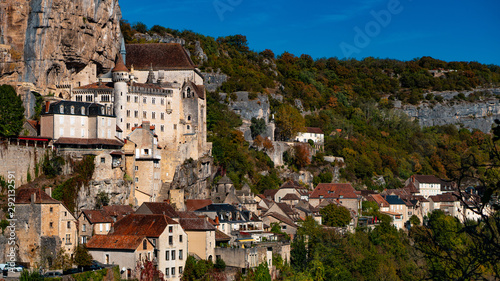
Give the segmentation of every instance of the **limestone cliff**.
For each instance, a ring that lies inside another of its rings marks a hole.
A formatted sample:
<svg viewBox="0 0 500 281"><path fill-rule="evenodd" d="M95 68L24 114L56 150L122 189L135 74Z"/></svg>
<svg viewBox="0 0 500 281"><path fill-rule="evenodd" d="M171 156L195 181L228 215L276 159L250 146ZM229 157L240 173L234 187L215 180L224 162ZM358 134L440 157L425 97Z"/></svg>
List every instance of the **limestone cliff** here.
<svg viewBox="0 0 500 281"><path fill-rule="evenodd" d="M115 58L120 46L120 26L121 12L117 0L1 0L0 5L0 83L19 84L23 82L33 83L36 88L41 89L71 84L75 77L97 75L113 67Z"/></svg>
<svg viewBox="0 0 500 281"><path fill-rule="evenodd" d="M480 101L470 102L457 100L452 98L459 93L457 92L447 93L442 95L446 102L434 104L424 103L417 106L409 105L402 106L402 110L407 113L410 117L418 120L422 127L451 124L461 125L466 128L473 129L478 129L486 133L490 132L493 123L495 119L500 119L500 103L498 99L500 93L500 89L488 89L489 98ZM463 92L467 96L475 91Z"/></svg>

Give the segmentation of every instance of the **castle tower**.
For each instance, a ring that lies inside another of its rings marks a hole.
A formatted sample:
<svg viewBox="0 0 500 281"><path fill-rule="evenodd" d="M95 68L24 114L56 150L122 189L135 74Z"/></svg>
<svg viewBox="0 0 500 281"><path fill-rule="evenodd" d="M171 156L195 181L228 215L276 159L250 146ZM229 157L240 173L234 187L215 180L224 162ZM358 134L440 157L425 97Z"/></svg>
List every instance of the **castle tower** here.
<svg viewBox="0 0 500 281"><path fill-rule="evenodd" d="M121 55L117 55L117 60L115 66L112 70L112 78L114 85L114 96L115 94L114 103L114 111L116 115L117 120L116 121L117 126L124 130L126 106L126 98L128 91L128 87L127 83L129 80L129 72L124 63Z"/></svg>

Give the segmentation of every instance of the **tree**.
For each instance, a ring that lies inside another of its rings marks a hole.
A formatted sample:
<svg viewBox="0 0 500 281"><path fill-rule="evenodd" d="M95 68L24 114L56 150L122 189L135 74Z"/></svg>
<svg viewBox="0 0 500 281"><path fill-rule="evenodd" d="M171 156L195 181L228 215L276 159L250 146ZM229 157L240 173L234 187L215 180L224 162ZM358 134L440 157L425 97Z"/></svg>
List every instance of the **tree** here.
<svg viewBox="0 0 500 281"><path fill-rule="evenodd" d="M255 139L258 135L262 135L266 130L266 123L264 119L262 118L257 118L253 117L251 120L251 124L250 126L252 139Z"/></svg>
<svg viewBox="0 0 500 281"><path fill-rule="evenodd" d="M100 209L104 206L106 206L108 205L110 200L108 195L106 192L102 191L101 191L97 194L96 203L96 209Z"/></svg>
<svg viewBox="0 0 500 281"><path fill-rule="evenodd" d="M266 262L259 264L259 266L255 269L254 274L254 278L251 280L260 281L271 281L271 277L269 271L268 265L267 262Z"/></svg>
<svg viewBox="0 0 500 281"><path fill-rule="evenodd" d="M411 225L416 226L420 225L421 221L420 220L416 215L412 215L409 220L411 224Z"/></svg>
<svg viewBox="0 0 500 281"><path fill-rule="evenodd" d="M305 127L305 120L300 113L298 109L288 104L283 104L279 106L275 115L275 120L277 132L279 139L288 140L295 137L299 131Z"/></svg>
<svg viewBox="0 0 500 281"><path fill-rule="evenodd" d="M345 227L350 223L351 219L351 215L349 210L343 206L339 206L335 204L330 204L320 210L322 217L324 225L336 227Z"/></svg>
<svg viewBox="0 0 500 281"><path fill-rule="evenodd" d="M74 251L74 264L75 264L79 267L84 267L92 265L92 262L93 258L86 247L83 245L77 245L77 246Z"/></svg>
<svg viewBox="0 0 500 281"><path fill-rule="evenodd" d="M310 154L310 150L308 145L301 143L294 145L294 149L295 163L299 168L303 168L311 163Z"/></svg>
<svg viewBox="0 0 500 281"><path fill-rule="evenodd" d="M24 109L21 98L17 94L15 90L12 86L8 85L2 85L0 88L0 137L18 136L21 130L23 125L24 117Z"/></svg>
<svg viewBox="0 0 500 281"><path fill-rule="evenodd" d="M307 253L306 244L302 236L298 235L296 235L296 236L290 246L291 246L290 257L290 262L293 269L300 272L306 270L307 266Z"/></svg>
<svg viewBox="0 0 500 281"><path fill-rule="evenodd" d="M158 270L156 265L154 265L152 261L147 260L143 262L142 261L142 265L139 261L137 267L140 271L140 276L139 280L150 281L164 281L164 277L162 271Z"/></svg>
<svg viewBox="0 0 500 281"><path fill-rule="evenodd" d="M132 27L134 29L138 32L141 33L147 33L148 30L146 25L144 23L140 22L136 22Z"/></svg>

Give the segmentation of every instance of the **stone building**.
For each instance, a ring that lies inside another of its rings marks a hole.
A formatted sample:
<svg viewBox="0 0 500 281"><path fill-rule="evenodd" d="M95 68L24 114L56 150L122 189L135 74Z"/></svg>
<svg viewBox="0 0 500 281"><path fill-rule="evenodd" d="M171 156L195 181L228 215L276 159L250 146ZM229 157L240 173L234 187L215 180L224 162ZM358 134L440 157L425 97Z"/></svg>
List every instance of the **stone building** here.
<svg viewBox="0 0 500 281"><path fill-rule="evenodd" d="M29 263L30 266L38 266L47 267L51 265L62 249L67 254L72 255L75 247L78 243L77 238L77 232L76 219L68 208L61 202L50 197L50 189L48 194L39 188L33 189L27 188L23 188L18 190L16 197L15 219L17 219L16 226L16 245L18 253L18 261Z"/></svg>

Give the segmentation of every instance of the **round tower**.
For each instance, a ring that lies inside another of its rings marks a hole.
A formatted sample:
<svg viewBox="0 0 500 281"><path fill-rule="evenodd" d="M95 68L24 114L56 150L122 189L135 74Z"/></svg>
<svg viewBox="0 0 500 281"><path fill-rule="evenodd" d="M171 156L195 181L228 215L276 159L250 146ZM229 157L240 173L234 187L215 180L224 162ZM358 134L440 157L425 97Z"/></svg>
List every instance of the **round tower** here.
<svg viewBox="0 0 500 281"><path fill-rule="evenodd" d="M119 128L126 134L126 129L124 125L126 122L126 114L125 116L126 108L126 99L128 92L128 86L127 84L129 80L129 72L124 63L121 55L117 55L117 60L115 66L112 70L112 78L114 85L114 110L116 117L116 123Z"/></svg>

